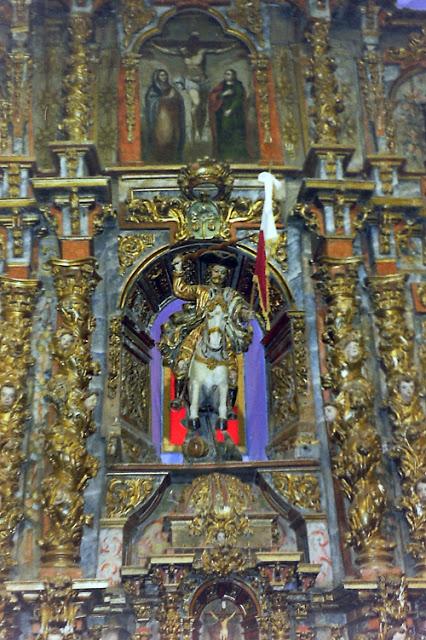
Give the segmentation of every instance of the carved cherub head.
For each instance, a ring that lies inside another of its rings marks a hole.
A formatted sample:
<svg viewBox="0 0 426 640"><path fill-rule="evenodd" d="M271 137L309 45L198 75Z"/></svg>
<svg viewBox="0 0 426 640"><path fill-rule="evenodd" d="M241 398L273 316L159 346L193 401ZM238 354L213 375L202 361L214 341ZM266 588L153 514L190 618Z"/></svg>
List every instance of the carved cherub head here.
<svg viewBox="0 0 426 640"><path fill-rule="evenodd" d="M426 505L426 476L424 476L418 480L415 484L414 490L419 500L422 505Z"/></svg>
<svg viewBox="0 0 426 640"><path fill-rule="evenodd" d="M14 404L17 398L17 390L13 382L9 381L5 381L0 388L0 406L5 409L10 409Z"/></svg>
<svg viewBox="0 0 426 640"><path fill-rule="evenodd" d="M358 332L353 332L344 338L339 345L345 357L346 362L351 363L356 363L362 358L363 354L363 346L361 337Z"/></svg>
<svg viewBox="0 0 426 640"><path fill-rule="evenodd" d="M401 399L404 404L410 404L412 401L414 396L416 385L415 379L409 375L405 375L400 378L398 386L399 395Z"/></svg>

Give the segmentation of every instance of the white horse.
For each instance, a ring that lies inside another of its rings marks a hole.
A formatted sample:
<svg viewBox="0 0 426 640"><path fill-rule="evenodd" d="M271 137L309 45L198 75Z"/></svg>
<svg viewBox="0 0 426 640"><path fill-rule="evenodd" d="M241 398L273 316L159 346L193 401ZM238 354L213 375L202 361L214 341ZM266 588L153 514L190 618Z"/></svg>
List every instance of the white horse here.
<svg viewBox="0 0 426 640"><path fill-rule="evenodd" d="M225 330L227 318L226 306L218 302L212 304L212 308L207 310L205 324L190 364L188 376L189 380L189 414L190 424L197 429L199 425L199 409L204 400L211 397L217 390L218 393L218 416L217 427L226 430L228 409L227 405L229 381L229 358L226 348L226 339Z"/></svg>

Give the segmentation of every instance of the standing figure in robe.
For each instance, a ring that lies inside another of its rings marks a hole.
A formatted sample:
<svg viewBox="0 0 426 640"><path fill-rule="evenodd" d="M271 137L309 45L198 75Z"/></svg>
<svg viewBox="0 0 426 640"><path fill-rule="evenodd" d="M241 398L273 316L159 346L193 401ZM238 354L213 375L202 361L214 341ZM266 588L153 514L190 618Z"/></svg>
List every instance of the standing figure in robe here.
<svg viewBox="0 0 426 640"><path fill-rule="evenodd" d="M179 91L170 84L168 72L164 69L158 69L153 72L151 83L145 95L145 111L148 130L147 134L150 156L153 160L161 162L181 162L182 160L185 137L185 118L184 103Z"/></svg>
<svg viewBox="0 0 426 640"><path fill-rule="evenodd" d="M246 99L246 92L234 69L227 69L224 74L224 80L211 91L209 97L209 104L210 124L212 132L213 146L213 155L220 160L247 160L249 156L247 148L246 137L247 130L245 105Z"/></svg>

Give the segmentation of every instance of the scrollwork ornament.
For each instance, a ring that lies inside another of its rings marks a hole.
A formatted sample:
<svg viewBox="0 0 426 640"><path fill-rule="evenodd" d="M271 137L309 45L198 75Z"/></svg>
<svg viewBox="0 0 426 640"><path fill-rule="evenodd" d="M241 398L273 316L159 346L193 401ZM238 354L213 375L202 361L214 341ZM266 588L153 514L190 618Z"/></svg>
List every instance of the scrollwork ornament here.
<svg viewBox="0 0 426 640"><path fill-rule="evenodd" d="M72 566L78 557L83 525L91 523L92 517L84 512L83 491L89 479L96 475L100 463L86 451L86 439L94 432L92 413L97 401L97 395L89 390L89 384L93 376L99 374L99 365L91 359L90 340L95 324L90 308L91 297L99 278L96 272L96 262L91 258L68 261L57 259L50 260L50 266L54 279L57 298L57 307L61 323L53 339L53 353L54 373L47 386L47 399L51 406L51 418L44 430L46 454L49 466L42 485L42 504L48 517L48 524L43 534L42 545L45 553L44 557L49 563Z"/></svg>
<svg viewBox="0 0 426 640"><path fill-rule="evenodd" d="M108 484L106 500L106 517L111 518L125 518L129 513L146 500L148 496L152 493L154 486L153 479L144 477L132 478L113 477Z"/></svg>
<svg viewBox="0 0 426 640"><path fill-rule="evenodd" d="M412 64L424 60L426 53L426 29L422 26L419 32L414 32L409 35L407 46L403 47L393 48L388 49L387 54L389 61L401 63L405 65Z"/></svg>
<svg viewBox="0 0 426 640"><path fill-rule="evenodd" d="M296 506L305 509L317 511L321 511L320 493L320 489L317 476L310 474L305 474L301 475L289 473L282 471L277 471L272 474L273 483L277 491L284 496L287 501Z"/></svg>
<svg viewBox="0 0 426 640"><path fill-rule="evenodd" d="M139 234L120 236L118 240L118 251L120 270L120 274L123 274L127 268L134 264L136 260L148 247L152 247L155 242L155 237L153 233L139 233Z"/></svg>
<svg viewBox="0 0 426 640"><path fill-rule="evenodd" d="M139 224L166 223L175 227L174 236L176 241L183 241L195 236L190 213L194 205L193 201L176 198L164 198L156 196L151 200L145 200L134 198L127 202L126 221ZM263 204L263 200L254 201L241 197L232 200L218 201L214 203L218 218L217 232L211 236L229 239L231 235L230 225L238 223L260 220Z"/></svg>
<svg viewBox="0 0 426 640"><path fill-rule="evenodd" d="M17 499L15 495L19 487L20 468L23 461L22 446L25 424L28 417L27 394L29 370L33 363L30 340L32 327L33 314L40 284L34 280L17 280L1 275L0 280L1 315L0 348L2 363L0 378L0 550L0 577L4 577L13 563L11 557L12 539L18 524L23 516L23 507Z"/></svg>

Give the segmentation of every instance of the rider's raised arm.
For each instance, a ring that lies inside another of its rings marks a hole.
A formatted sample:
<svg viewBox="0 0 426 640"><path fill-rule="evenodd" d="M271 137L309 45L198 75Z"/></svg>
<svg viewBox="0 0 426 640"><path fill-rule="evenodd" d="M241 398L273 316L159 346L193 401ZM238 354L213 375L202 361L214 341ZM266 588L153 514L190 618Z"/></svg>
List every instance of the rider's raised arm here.
<svg viewBox="0 0 426 640"><path fill-rule="evenodd" d="M174 258L172 262L174 270L173 273L173 290L176 297L186 300L196 300L198 287L190 284L185 281L185 274L183 268L183 262L184 256L179 255Z"/></svg>

